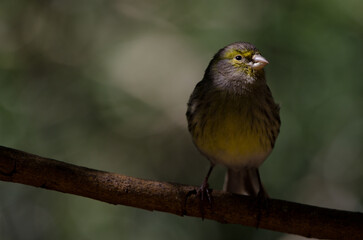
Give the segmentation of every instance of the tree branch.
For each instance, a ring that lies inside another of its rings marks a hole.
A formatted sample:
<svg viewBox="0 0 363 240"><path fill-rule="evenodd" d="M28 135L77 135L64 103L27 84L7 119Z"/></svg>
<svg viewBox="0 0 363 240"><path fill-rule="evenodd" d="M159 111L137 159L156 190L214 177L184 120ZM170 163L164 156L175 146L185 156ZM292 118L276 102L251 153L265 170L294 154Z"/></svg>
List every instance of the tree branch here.
<svg viewBox="0 0 363 240"><path fill-rule="evenodd" d="M171 213L181 216L187 216L202 217L199 200L194 194L187 198L187 194L196 187L172 183L151 181L95 170L41 157L10 148L0 146L0 180L19 183L86 197L113 204L120 204L153 211L154 210ZM358 212L352 212L323 208L268 198L268 207L261 209L256 208L256 199L246 196L236 195L220 191L213 191L213 205L204 207L204 218L226 223L239 224L288 233L296 234L308 237L335 239L363 239L363 214Z"/></svg>

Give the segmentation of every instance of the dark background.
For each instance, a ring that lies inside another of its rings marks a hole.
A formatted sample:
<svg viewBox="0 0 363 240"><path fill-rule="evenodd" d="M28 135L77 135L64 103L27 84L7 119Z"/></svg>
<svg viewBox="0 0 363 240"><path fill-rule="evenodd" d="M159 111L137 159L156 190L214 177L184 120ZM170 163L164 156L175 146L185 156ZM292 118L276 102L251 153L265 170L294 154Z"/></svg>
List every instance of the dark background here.
<svg viewBox="0 0 363 240"><path fill-rule="evenodd" d="M187 100L195 85L202 77L209 60L219 48L236 41L248 41L255 44L270 62L266 69L267 80L276 100L281 106L282 127L274 151L261 168L262 179L271 197L332 208L356 211L362 211L363 187L363 143L363 26L363 1L312 1L200 1L99 1L95 0L59 1L2 0L0 4L0 145L6 146L75 164L141 178L197 185L201 183L209 164L196 150L187 131L185 115ZM0 181L0 239L227 239L276 239L291 240L299 237L241 226L220 224L216 222L147 211L121 206L115 206L76 196ZM224 167L218 167L210 178L211 187L221 189L224 176Z"/></svg>

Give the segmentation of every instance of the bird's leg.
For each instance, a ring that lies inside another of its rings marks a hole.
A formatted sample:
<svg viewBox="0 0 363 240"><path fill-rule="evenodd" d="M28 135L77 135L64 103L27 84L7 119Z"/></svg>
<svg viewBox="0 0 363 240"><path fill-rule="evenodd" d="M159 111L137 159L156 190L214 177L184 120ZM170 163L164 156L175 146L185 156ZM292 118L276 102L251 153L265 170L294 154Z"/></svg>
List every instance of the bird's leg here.
<svg viewBox="0 0 363 240"><path fill-rule="evenodd" d="M201 198L200 199L200 210L202 217L203 221L204 219L204 200L207 198L210 205L212 208L212 202L213 200L211 195L211 191L209 188L208 180L211 173L214 167L214 165L212 162L211 165L206 176L203 181L202 185L201 186L197 191L197 197Z"/></svg>
<svg viewBox="0 0 363 240"><path fill-rule="evenodd" d="M258 169L256 169L257 177L258 178L259 190L257 196L257 198L264 200L267 200L269 197L262 184L262 182L260 178L260 175Z"/></svg>
<svg viewBox="0 0 363 240"><path fill-rule="evenodd" d="M197 196L199 196L202 202L205 198L206 196L211 206L212 205L212 201L211 190L209 188L208 180L211 173L214 167L214 163L213 165L212 163L205 178L201 186L198 190L197 192Z"/></svg>
<svg viewBox="0 0 363 240"><path fill-rule="evenodd" d="M269 197L263 186L261 181L260 176L258 169L256 169L257 177L258 178L259 190L257 196L257 205L258 211L256 228L258 228L260 223L262 212L263 211L267 211L268 207L268 199Z"/></svg>
<svg viewBox="0 0 363 240"><path fill-rule="evenodd" d="M214 164L212 163L205 178L204 179L202 184L198 190L193 190L188 192L186 196L183 211L182 209L184 216L186 213L186 206L187 200L190 196L195 194L196 196L200 198L200 209L202 217L203 220L204 218L204 212L203 203L205 199L206 196L208 200L208 201L212 207L212 199L213 201L211 194L212 191L209 188L208 179L214 167Z"/></svg>

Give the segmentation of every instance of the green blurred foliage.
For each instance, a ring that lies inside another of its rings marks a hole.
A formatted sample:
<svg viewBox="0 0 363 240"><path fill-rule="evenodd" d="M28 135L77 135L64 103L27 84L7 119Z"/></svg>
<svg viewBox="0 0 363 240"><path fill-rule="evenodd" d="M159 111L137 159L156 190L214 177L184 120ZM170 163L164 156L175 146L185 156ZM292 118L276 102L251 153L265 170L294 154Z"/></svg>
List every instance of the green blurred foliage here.
<svg viewBox="0 0 363 240"><path fill-rule="evenodd" d="M271 63L266 68L268 82L276 99L281 105L282 128L274 151L261 168L262 179L272 197L340 209L362 211L363 157L363 70L362 66L363 44L363 2L354 0L342 1L266 1L113 1L90 0L86 1L15 1L0 1L0 145L6 146L84 166L142 178L199 185L209 164L195 149L186 128L185 112L187 99L195 85L202 77L209 60L218 49L234 41L248 41L254 43ZM114 206L84 198L0 181L0 239L212 239L299 239L295 236L233 225L225 225L210 221L146 211L122 206ZM221 188L225 170L219 166L210 179L212 188Z"/></svg>

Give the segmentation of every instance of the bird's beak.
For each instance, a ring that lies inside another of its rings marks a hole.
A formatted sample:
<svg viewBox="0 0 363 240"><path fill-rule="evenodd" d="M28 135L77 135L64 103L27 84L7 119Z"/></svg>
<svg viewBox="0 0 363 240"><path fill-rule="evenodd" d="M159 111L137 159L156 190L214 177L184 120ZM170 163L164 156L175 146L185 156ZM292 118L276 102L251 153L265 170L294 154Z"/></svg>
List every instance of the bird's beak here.
<svg viewBox="0 0 363 240"><path fill-rule="evenodd" d="M262 56L258 54L257 54L252 57L253 62L251 63L251 67L256 70L258 70L264 68L264 66L268 64L269 62Z"/></svg>

